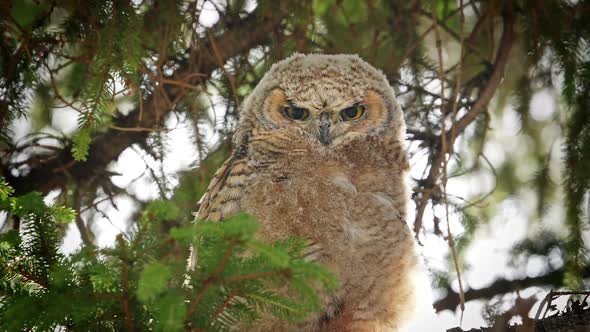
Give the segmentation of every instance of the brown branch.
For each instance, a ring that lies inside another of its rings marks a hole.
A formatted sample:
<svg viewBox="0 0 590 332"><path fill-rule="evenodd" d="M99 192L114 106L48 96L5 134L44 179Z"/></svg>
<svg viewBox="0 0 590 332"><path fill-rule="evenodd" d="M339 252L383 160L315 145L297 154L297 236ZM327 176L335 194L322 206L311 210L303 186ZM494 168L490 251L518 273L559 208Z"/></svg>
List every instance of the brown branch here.
<svg viewBox="0 0 590 332"><path fill-rule="evenodd" d="M73 207L76 213L75 222L79 232L82 240L85 246L93 247L93 238L92 234L88 228L87 228L81 215L82 211L81 206L81 199L82 199L79 188L77 186L73 195Z"/></svg>
<svg viewBox="0 0 590 332"><path fill-rule="evenodd" d="M226 70L224 66L224 61L218 50L216 43L211 32L208 33L208 34L211 47L215 56L216 61L218 62L219 68L221 68L224 73L229 81L231 90L234 97L235 106L238 107L240 103L237 93L237 89L235 79L236 78Z"/></svg>
<svg viewBox="0 0 590 332"><path fill-rule="evenodd" d="M539 319L541 313L545 308L544 313L542 318L546 317L548 312L552 310L552 301L562 296L575 295L584 295L589 296L590 294L589 292L575 291L555 291L551 290L545 297L540 304L538 308L535 316L535 320ZM547 304L546 308L543 307Z"/></svg>
<svg viewBox="0 0 590 332"><path fill-rule="evenodd" d="M445 213L447 228L447 240L457 276L457 280L459 285L460 305L461 311L464 312L465 306L464 293L461 270L459 264L456 251L454 238L450 226L448 200L446 188L448 177L447 171L448 161L446 157L448 152L447 143L447 135L441 135L441 149L443 174L442 177L442 190L445 208ZM445 133L446 118L444 112L445 107L444 98L444 92L445 88L441 37L438 28L436 12L436 6L433 4L431 9L437 48L439 66L438 75L440 83L441 95L441 102L440 106L441 114L441 132ZM461 17L463 14L461 10Z"/></svg>
<svg viewBox="0 0 590 332"><path fill-rule="evenodd" d="M446 33L457 41L460 41L462 38L461 34L456 33L455 31L446 24L447 20L452 16L449 16L439 21L438 24ZM468 38L464 44L469 50L473 54L478 57L482 60L487 60L487 58L483 55L481 53L473 44L473 39ZM432 20L434 19L431 15L431 13L425 10L422 10L418 12L425 17ZM479 32L480 27L477 23L472 31L472 34ZM480 17L478 23L482 21L486 17Z"/></svg>
<svg viewBox="0 0 590 332"><path fill-rule="evenodd" d="M132 318L129 301L129 271L128 263L126 255L125 244L122 235L118 235L117 240L121 247L121 251L123 256L122 259L123 286L123 295L121 299L123 303L124 310L127 324L128 331L134 331Z"/></svg>
<svg viewBox="0 0 590 332"><path fill-rule="evenodd" d="M84 162L74 160L68 146L49 159L47 163L31 168L28 174L15 176L9 172L5 172L7 180L16 191L17 196L34 190L46 194L50 191L72 181L83 182L87 183L96 180L100 173L108 164L117 159L121 152L134 144L140 144L147 139L149 132L141 131L122 131L112 129L95 137L90 147L88 160ZM267 43L272 35L281 25L281 15L275 15L271 18L260 19L255 12L215 38L215 43L220 56L224 59L228 59L244 53L257 46ZM113 119L113 126L125 128L139 127L144 128L157 128L159 115L167 115L171 110L155 105L152 98L140 103L139 107L127 115ZM208 41L203 41L196 52L193 60L181 64L174 78L194 77L194 82L203 81L218 67L218 63L211 51ZM167 95L171 101L183 92L184 87L168 85L164 87ZM65 170L62 165L72 165Z"/></svg>
<svg viewBox="0 0 590 332"><path fill-rule="evenodd" d="M444 133L448 138L448 144L451 148L457 136L464 131L466 127L474 121L478 115L485 111L487 105L493 96L499 85L504 75L506 66L515 36L514 29L515 16L511 9L506 9L503 14L503 31L493 70L487 84L480 94L478 98L469 111L461 118L454 123L450 130ZM435 152L433 156L429 174L425 182L425 189L431 189L424 191L418 205L418 210L414 224L414 231L417 236L422 226L422 220L426 206L434 189L441 170L441 165L447 153L440 150Z"/></svg>
<svg viewBox="0 0 590 332"><path fill-rule="evenodd" d="M231 306L231 302L235 297L237 293L235 292L237 291L232 291L226 300L215 313L213 316L212 321L213 322L215 322L221 315L225 310Z"/></svg>
<svg viewBox="0 0 590 332"><path fill-rule="evenodd" d="M204 283L196 297L190 304L188 309L184 317L185 324L187 324L189 319L196 309L202 298L208 289L217 281L227 262L237 242L236 240L232 240L229 244L216 270L211 277L207 278Z"/></svg>
<svg viewBox="0 0 590 332"><path fill-rule="evenodd" d="M550 310L557 312L548 317L541 317L529 318L528 314L536 302L536 298L534 296L527 298L518 297L515 302L512 308L495 317L492 326L488 327L483 327L466 331L458 327L448 329L447 332L497 332L501 331L512 332L538 332L561 331L581 332L590 331L590 309L588 299L590 295L590 291L578 292L555 292L551 291L546 296L554 299L560 296L578 295L582 297L582 300L569 301L562 310L554 307ZM511 319L518 316L522 317L522 324L510 324Z"/></svg>
<svg viewBox="0 0 590 332"><path fill-rule="evenodd" d="M49 287L47 283L41 280L40 280L35 276L25 271L19 270L13 270L11 271L17 274L22 278L23 278L27 281L35 283L42 287L46 289Z"/></svg>
<svg viewBox="0 0 590 332"><path fill-rule="evenodd" d="M558 269L539 276L513 280L499 279L495 281L487 287L476 289L471 289L465 292L465 302L476 300L486 300L498 295L504 294L534 286L553 287L563 287L564 269ZM446 310L450 310L454 311L460 303L459 298L459 294L453 290L449 288L446 296L434 302L433 307L437 313ZM590 278L590 267L586 267L582 274L583 279Z"/></svg>
<svg viewBox="0 0 590 332"><path fill-rule="evenodd" d="M501 39L494 66L494 69L486 86L480 94L478 99L473 105L469 112L456 122L452 129L456 132L461 132L470 124L474 121L479 114L486 110L487 105L493 96L504 76L506 66L515 36L514 28L515 18L513 13L508 9L503 16L504 24L503 23L504 30ZM455 137L450 137L454 141Z"/></svg>

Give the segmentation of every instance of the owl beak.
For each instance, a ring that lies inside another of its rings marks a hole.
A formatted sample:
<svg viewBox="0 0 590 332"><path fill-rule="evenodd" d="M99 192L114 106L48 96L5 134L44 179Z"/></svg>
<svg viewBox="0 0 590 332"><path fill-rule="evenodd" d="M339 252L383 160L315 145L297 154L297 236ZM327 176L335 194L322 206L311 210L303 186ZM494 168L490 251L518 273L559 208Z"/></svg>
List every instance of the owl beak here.
<svg viewBox="0 0 590 332"><path fill-rule="evenodd" d="M326 145L330 144L332 140L331 133L331 124L330 115L326 112L324 112L320 114L320 119L319 132L320 136L319 139L322 144Z"/></svg>

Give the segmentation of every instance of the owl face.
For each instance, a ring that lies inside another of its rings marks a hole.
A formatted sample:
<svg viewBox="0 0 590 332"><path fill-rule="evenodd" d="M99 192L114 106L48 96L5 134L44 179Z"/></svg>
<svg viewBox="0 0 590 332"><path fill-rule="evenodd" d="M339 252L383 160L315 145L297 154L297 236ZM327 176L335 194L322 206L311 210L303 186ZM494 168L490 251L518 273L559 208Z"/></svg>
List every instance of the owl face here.
<svg viewBox="0 0 590 332"><path fill-rule="evenodd" d="M277 131L290 134L294 140L303 139L320 147L334 147L359 134L377 135L386 132L400 138L405 128L401 111L394 97L393 90L382 73L354 55L295 54L272 67L244 103L239 125L236 135L238 143L242 140L246 140L252 129L257 128L266 131Z"/></svg>
<svg viewBox="0 0 590 332"><path fill-rule="evenodd" d="M351 94L346 94L340 91L332 91L328 93L320 91L309 98L305 98L306 94L289 96L279 87L270 92L263 105L261 116L264 123L271 128L287 130L291 129L303 135L308 139L326 146L337 145L353 134L375 132L384 127L388 118L388 111L382 97L376 91L368 90L364 95L355 97ZM311 90L322 89L317 84L309 83Z"/></svg>

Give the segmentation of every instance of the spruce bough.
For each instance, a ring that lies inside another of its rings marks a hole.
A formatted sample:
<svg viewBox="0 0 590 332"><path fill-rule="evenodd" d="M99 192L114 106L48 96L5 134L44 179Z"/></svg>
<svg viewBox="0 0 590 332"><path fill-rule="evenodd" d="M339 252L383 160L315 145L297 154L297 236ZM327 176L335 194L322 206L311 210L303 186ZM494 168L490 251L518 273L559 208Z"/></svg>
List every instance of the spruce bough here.
<svg viewBox="0 0 590 332"><path fill-rule="evenodd" d="M221 223L201 221L191 226L171 229L167 236L159 235L159 224L176 217L178 209L170 203L162 201L152 202L139 218L136 229L126 235L119 235L113 247L101 248L87 246L68 256L58 249L63 240L65 225L74 220L75 214L69 208L46 206L40 194L35 193L13 198L11 188L3 181L0 190L0 209L21 219L21 232L11 231L0 235L0 330L12 331L25 330L53 331L57 328L74 331L163 330L168 331L191 330L226 331L239 322L253 322L263 313L269 313L282 319L300 320L322 308L313 284L332 289L337 286L334 276L321 267L302 258L303 240L294 238L269 244L255 239L258 223L251 217L243 214ZM198 256L197 268L189 274L190 286L183 285L187 278L185 269L189 246L195 239ZM289 295L280 294L274 290L288 284Z"/></svg>

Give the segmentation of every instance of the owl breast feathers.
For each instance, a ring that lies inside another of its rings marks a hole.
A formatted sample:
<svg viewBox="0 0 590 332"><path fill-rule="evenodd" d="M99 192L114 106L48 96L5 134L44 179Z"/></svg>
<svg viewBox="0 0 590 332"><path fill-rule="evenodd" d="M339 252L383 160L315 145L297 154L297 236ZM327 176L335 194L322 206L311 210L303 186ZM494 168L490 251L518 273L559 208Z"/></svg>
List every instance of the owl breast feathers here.
<svg viewBox="0 0 590 332"><path fill-rule="evenodd" d="M261 225L260 237L266 240L276 240L295 235L306 238L313 247L308 258L321 263L338 276L341 286L337 291L321 293L326 305L326 312L303 323L293 325L268 318L254 329L284 331L395 331L412 305L413 288L410 281L415 261L413 237L405 222L408 198L406 174L409 167L402 141L405 131L402 112L384 75L355 55L296 54L274 65L244 103L235 137L235 152L219 169L200 203L197 219L221 220L241 211L254 215Z"/></svg>

